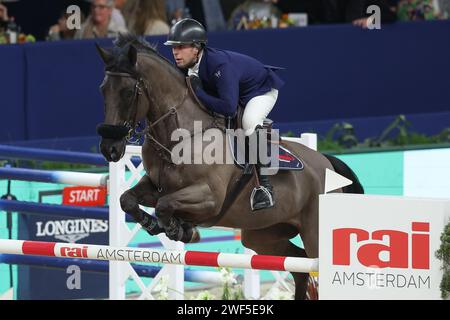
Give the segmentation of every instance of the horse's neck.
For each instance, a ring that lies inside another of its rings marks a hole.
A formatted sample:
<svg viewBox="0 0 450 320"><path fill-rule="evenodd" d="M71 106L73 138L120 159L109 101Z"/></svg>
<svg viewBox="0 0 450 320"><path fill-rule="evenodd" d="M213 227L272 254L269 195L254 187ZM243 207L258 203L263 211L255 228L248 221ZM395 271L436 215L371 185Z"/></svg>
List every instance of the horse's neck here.
<svg viewBox="0 0 450 320"><path fill-rule="evenodd" d="M149 92L151 105L147 114L147 121L151 123L169 113L172 108L176 108L179 128L186 129L193 132L194 126L194 121L202 121L203 128L211 123L212 117L199 106L197 101L192 98L185 81L184 77L176 72L176 70L170 70L170 66L166 66L166 62L159 60L161 58L146 56L148 60L147 69L143 74L148 75L147 80L149 84ZM171 128L167 127L163 124L158 124L155 129L157 137L166 142L169 142L171 132L160 132ZM167 121L174 121L173 118Z"/></svg>

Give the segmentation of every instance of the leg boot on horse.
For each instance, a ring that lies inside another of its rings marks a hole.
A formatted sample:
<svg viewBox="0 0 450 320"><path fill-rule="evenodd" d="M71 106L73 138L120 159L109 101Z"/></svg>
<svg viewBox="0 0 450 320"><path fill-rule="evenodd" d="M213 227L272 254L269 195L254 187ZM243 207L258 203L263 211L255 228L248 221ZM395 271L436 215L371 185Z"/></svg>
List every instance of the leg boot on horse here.
<svg viewBox="0 0 450 320"><path fill-rule="evenodd" d="M158 223L157 219L143 210L139 208L139 204L150 207L155 206L157 193L153 185L148 176L143 176L139 182L132 188L126 191L120 198L120 202L122 210L133 217L134 220L141 225L143 229L147 231L151 235L156 235L164 232L165 230Z"/></svg>

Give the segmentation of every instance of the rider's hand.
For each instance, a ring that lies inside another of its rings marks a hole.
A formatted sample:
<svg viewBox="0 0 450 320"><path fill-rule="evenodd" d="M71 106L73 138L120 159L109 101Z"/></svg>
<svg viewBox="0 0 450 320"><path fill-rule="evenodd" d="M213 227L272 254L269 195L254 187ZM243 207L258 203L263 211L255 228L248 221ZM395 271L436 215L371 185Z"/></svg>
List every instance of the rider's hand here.
<svg viewBox="0 0 450 320"><path fill-rule="evenodd" d="M190 75L192 76L189 76L191 84L192 87L195 92L198 89L202 89L202 84L201 80L198 76L194 75Z"/></svg>

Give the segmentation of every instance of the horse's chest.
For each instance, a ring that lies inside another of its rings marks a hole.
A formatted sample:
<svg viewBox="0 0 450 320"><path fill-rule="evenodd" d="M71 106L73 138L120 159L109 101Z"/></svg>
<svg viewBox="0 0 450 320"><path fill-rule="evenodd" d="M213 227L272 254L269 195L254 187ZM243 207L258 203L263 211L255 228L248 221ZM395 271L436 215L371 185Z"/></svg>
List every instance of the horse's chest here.
<svg viewBox="0 0 450 320"><path fill-rule="evenodd" d="M183 175L175 166L171 165L164 165L160 166L150 167L147 173L154 185L159 189L161 189L166 192L171 191L177 190L183 187L185 183Z"/></svg>

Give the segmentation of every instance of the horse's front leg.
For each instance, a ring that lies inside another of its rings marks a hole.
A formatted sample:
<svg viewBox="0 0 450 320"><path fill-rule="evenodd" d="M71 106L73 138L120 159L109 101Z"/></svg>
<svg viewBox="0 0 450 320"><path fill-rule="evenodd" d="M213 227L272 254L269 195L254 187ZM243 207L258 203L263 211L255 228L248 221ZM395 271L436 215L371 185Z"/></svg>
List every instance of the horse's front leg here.
<svg viewBox="0 0 450 320"><path fill-rule="evenodd" d="M121 195L120 200L121 207L123 211L132 216L136 223L138 223L151 235L156 235L165 231L160 225L159 227L157 219L143 210L139 208L139 204L149 207L154 207L157 202L158 192L148 176L144 175L134 187L128 190Z"/></svg>
<svg viewBox="0 0 450 320"><path fill-rule="evenodd" d="M173 240L188 243L198 242L200 237L197 229L190 224L183 224L180 219L173 215L178 212L182 214L184 220L193 221L206 218L212 215L216 206L216 202L213 193L208 184L203 183L194 185L181 189L176 192L166 195L158 199L155 209L156 216L166 231L166 235Z"/></svg>

